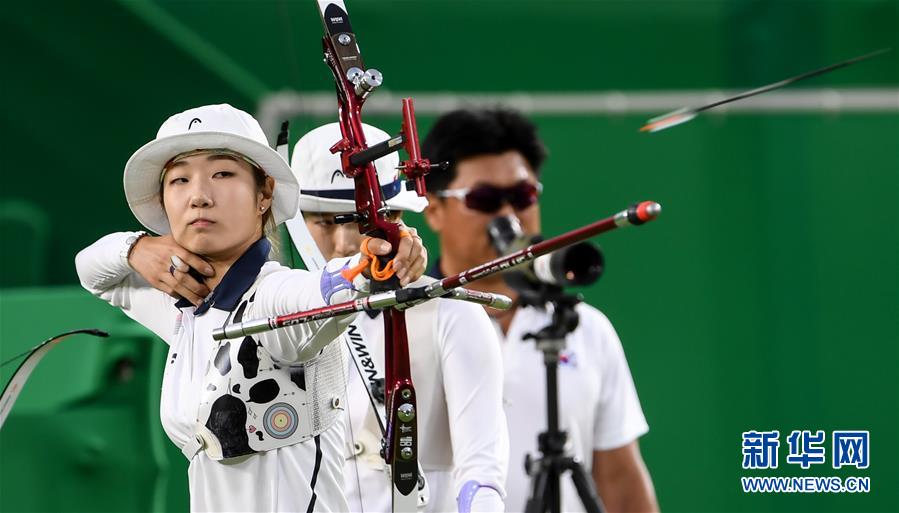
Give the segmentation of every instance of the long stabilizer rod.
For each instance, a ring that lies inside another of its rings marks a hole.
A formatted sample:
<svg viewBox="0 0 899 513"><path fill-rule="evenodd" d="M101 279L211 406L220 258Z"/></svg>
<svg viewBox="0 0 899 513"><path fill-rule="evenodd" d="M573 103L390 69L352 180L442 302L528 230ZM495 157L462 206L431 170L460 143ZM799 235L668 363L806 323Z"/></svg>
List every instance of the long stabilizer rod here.
<svg viewBox="0 0 899 513"><path fill-rule="evenodd" d="M459 290L463 285L506 270L556 250L618 228L631 225L640 225L656 219L661 212L661 207L657 202L644 201L614 215L550 239L545 240L423 287L407 288L377 293L367 297L301 312L231 324L213 331L213 339L218 340L237 338L298 324L316 321L366 310L375 310L409 304L415 304L450 294L457 299L464 299L495 308L505 309L511 307L511 300L505 296L466 289Z"/></svg>

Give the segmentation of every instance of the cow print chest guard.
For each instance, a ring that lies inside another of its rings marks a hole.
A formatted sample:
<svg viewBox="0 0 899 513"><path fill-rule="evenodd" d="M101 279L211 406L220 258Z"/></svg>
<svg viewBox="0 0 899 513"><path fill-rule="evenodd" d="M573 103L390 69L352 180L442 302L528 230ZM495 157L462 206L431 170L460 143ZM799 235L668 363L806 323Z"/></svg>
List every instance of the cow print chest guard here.
<svg viewBox="0 0 899 513"><path fill-rule="evenodd" d="M220 341L206 369L197 419L197 433L203 442L203 448L211 459L217 460L257 453L288 446L310 439L331 427L342 414L345 388L346 353L340 343L329 343L315 358L300 364L286 364L274 360L266 349L252 336ZM253 311L255 287L246 293L228 322L238 322Z"/></svg>

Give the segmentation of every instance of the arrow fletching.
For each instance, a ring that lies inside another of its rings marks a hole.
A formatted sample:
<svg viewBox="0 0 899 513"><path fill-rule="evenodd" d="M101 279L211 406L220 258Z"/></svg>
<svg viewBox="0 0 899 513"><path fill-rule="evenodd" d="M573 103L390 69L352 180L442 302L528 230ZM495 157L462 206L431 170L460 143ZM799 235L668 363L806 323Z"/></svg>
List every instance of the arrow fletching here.
<svg viewBox="0 0 899 513"><path fill-rule="evenodd" d="M650 119L644 126L640 128L640 132L657 132L689 121L696 117L698 113L694 109L682 108L666 114Z"/></svg>

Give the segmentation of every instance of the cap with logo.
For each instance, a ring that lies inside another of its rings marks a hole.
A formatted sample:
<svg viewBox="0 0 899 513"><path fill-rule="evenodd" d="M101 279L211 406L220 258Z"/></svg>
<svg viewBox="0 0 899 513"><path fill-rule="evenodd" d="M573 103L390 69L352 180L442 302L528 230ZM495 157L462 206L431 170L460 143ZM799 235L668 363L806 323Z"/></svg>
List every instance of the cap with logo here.
<svg viewBox="0 0 899 513"><path fill-rule="evenodd" d="M148 229L159 234L170 233L169 223L160 200L160 178L164 167L173 158L183 153L198 150L229 150L243 155L275 180L272 205L272 212L275 223L280 223L296 215L299 189L296 179L285 159L271 148L258 122L250 114L226 104L197 107L172 116L163 123L154 139L137 150L126 163L124 174L124 189L129 206L137 219Z"/></svg>
<svg viewBox="0 0 899 513"><path fill-rule="evenodd" d="M338 123L331 123L314 129L306 134L296 143L291 160L291 167L300 186L299 197L299 209L305 212L327 212L331 213L355 211L354 190L354 181L342 173L340 154L331 154L330 149L342 136ZM397 168L399 164L399 156L395 152L374 161L383 198L387 207L394 210L403 210L421 212L427 206L427 199L416 194L412 183L401 179ZM375 127L363 123L363 132L369 145L381 142L390 138L389 134Z"/></svg>

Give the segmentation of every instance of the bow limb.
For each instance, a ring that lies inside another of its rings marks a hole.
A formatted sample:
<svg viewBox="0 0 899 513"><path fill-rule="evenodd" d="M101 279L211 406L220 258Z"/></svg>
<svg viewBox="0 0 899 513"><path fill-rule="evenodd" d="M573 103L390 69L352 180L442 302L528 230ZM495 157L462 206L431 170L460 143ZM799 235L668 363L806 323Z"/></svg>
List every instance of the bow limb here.
<svg viewBox="0 0 899 513"><path fill-rule="evenodd" d="M106 332L96 329L83 329L67 332L50 338L25 353L21 354L2 363L0 367L8 364L24 355L25 359L21 362L0 395L0 427L1 429L18 396L34 369L44 356L60 342L73 335L80 334L86 334L104 338L110 336Z"/></svg>

